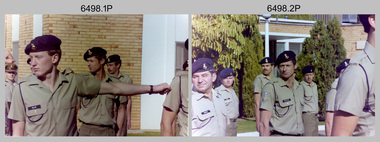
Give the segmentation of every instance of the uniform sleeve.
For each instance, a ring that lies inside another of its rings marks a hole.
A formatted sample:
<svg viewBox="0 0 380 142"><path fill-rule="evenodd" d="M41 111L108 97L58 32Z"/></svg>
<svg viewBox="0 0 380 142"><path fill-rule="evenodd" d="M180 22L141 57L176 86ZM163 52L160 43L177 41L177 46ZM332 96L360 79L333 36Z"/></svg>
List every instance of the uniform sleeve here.
<svg viewBox="0 0 380 142"><path fill-rule="evenodd" d="M263 85L262 87L262 79L261 81L260 77L256 77L253 84L254 92L255 93L261 93L262 89Z"/></svg>
<svg viewBox="0 0 380 142"><path fill-rule="evenodd" d="M357 116L361 113L364 107L366 98L367 96L367 88L366 77L362 68L361 67L352 65L353 66L350 66L345 70L340 78L337 88L337 92L335 100L335 106L334 110L338 112L338 110L347 112Z"/></svg>
<svg viewBox="0 0 380 142"><path fill-rule="evenodd" d="M326 111L334 111L334 106L335 102L334 104L335 101L336 91L335 89L331 89L326 95Z"/></svg>
<svg viewBox="0 0 380 142"><path fill-rule="evenodd" d="M272 83L267 83L264 87L261 93L261 97L260 108L263 109L267 110L272 112L273 110L273 108L275 100L274 89Z"/></svg>
<svg viewBox="0 0 380 142"><path fill-rule="evenodd" d="M91 77L87 77L79 74L76 74L73 76L75 79L78 91L78 95L82 96L85 95L97 95L99 92L101 83L100 81L96 79Z"/></svg>
<svg viewBox="0 0 380 142"><path fill-rule="evenodd" d="M179 109L180 101L179 94L180 96L179 87L179 78L177 75L173 80L170 86L171 86L172 90L167 94L165 100L163 104L163 106L171 109L172 111L177 113Z"/></svg>
<svg viewBox="0 0 380 142"><path fill-rule="evenodd" d="M25 121L25 115L26 117L25 110L21 97L18 84L16 85L14 89L13 94L12 101L9 114L8 113L8 118L19 121Z"/></svg>

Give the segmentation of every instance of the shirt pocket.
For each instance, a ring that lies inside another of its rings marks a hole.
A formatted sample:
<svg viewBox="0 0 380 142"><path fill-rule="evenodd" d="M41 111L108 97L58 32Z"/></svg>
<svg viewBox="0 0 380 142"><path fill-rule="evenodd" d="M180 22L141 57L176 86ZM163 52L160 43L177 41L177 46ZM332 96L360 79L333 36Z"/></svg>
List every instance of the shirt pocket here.
<svg viewBox="0 0 380 142"><path fill-rule="evenodd" d="M211 110L207 109L208 110L203 110L197 113L196 116L196 117L198 120L195 124L195 128L192 129L200 129L208 125L212 120L213 119L215 119L215 112Z"/></svg>
<svg viewBox="0 0 380 142"><path fill-rule="evenodd" d="M282 117L286 115L289 111L289 110L295 103L294 99L289 97L283 96L278 96L278 100L275 104L274 107L275 113L278 117Z"/></svg>
<svg viewBox="0 0 380 142"><path fill-rule="evenodd" d="M233 101L231 97L226 97L225 99L224 97L224 102L226 106L227 106L231 105L232 101Z"/></svg>
<svg viewBox="0 0 380 142"><path fill-rule="evenodd" d="M35 104L29 105L25 104L26 114L26 115L30 122L37 122L41 120L48 110L47 105L45 104Z"/></svg>

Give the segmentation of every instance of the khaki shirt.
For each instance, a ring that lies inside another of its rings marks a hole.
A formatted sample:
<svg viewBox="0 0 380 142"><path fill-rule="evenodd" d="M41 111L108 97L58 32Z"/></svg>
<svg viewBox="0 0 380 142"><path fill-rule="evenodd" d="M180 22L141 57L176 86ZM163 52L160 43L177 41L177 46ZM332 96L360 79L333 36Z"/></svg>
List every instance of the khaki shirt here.
<svg viewBox="0 0 380 142"><path fill-rule="evenodd" d="M129 84L133 84L133 80L132 79L129 75L121 73L119 73L119 76L118 74L117 79L119 79L121 83L122 82L129 83Z"/></svg>
<svg viewBox="0 0 380 142"><path fill-rule="evenodd" d="M235 91L231 88L231 92L228 91L222 83L220 86L215 89L219 94L221 94L224 99L225 104L227 108L229 118L232 119L237 119L239 115L239 101Z"/></svg>
<svg viewBox="0 0 380 142"><path fill-rule="evenodd" d="M336 94L336 89L339 79L338 77L337 79L335 79L333 83L331 85L331 89L330 89L328 93L327 91L326 98L326 111L334 111L335 100Z"/></svg>
<svg viewBox="0 0 380 142"><path fill-rule="evenodd" d="M228 114L224 101L223 97L219 94L216 91L212 90L212 96L213 100L211 100L202 93L192 91L192 110L191 108L192 114L192 136L225 136L226 128L226 127L229 122Z"/></svg>
<svg viewBox="0 0 380 142"><path fill-rule="evenodd" d="M16 83L12 83L11 81L5 80L5 102L11 102L12 98L12 91Z"/></svg>
<svg viewBox="0 0 380 142"><path fill-rule="evenodd" d="M68 68L64 71L59 73L58 78L53 91L52 91L45 85L34 75L28 76L20 80L18 84L14 89L11 107L8 117L17 121L25 121L25 127L24 136L73 136L77 135L76 106L78 102L77 99L78 95L96 95L100 89L100 81L95 79L76 74L74 74L72 70Z"/></svg>
<svg viewBox="0 0 380 142"><path fill-rule="evenodd" d="M119 81L122 82L132 84L133 84L133 81L131 77L127 74L119 73L119 76L118 74L117 79L121 80ZM121 136L127 136L127 130L126 132L127 128L126 130L127 124L127 119L128 121L127 115L128 115L126 111L125 110L125 115L124 119L123 128L118 128L121 129ZM126 95L127 101L125 103L126 107L125 105L125 109L127 109L127 105L128 101L129 101L127 96ZM123 97L125 96L121 96L119 97Z"/></svg>
<svg viewBox="0 0 380 142"><path fill-rule="evenodd" d="M261 93L263 88L265 84L269 82L270 80L268 77L263 74L258 75L255 79L253 84L254 92L257 93Z"/></svg>
<svg viewBox="0 0 380 142"><path fill-rule="evenodd" d="M97 125L108 125L108 126L116 124L117 110L116 105L115 105L118 100L120 103L124 103L127 101L127 97L123 96L119 97L118 95L106 94L108 95L83 96L82 95L81 102L81 107L79 111L79 120L85 123ZM110 75L109 73L105 73L105 77L102 82L121 82L114 75ZM90 73L82 73L81 75L95 79L95 76Z"/></svg>
<svg viewBox="0 0 380 142"><path fill-rule="evenodd" d="M303 112L314 113L318 113L319 109L318 102L318 91L317 86L313 81L310 87L310 84L305 81L303 81L300 83L304 88L304 105Z"/></svg>
<svg viewBox="0 0 380 142"><path fill-rule="evenodd" d="M260 108L273 112L269 122L270 130L274 130L286 134L293 134L295 135L304 133L304 128L302 120L302 110L303 110L302 106L304 99L304 93L303 87L299 85L299 83L295 80L293 80L293 86L294 90L289 88L284 80L280 78L273 78L270 82L265 85L263 89L261 99Z"/></svg>
<svg viewBox="0 0 380 142"><path fill-rule="evenodd" d="M369 111L362 111L367 101L367 97L368 87L369 87L369 96L368 101L369 105L374 112L375 110L375 62L376 61L375 56L376 52L374 47L367 42L365 47L363 51L357 55L353 57L350 61L350 65L346 68L342 74L338 83L336 96L335 101L335 111L344 111L359 117L356 128L353 133L354 136L373 136L375 132L375 115ZM363 66L368 76L366 76L364 70L358 65L360 64ZM366 78L368 78L369 86L367 84Z"/></svg>
<svg viewBox="0 0 380 142"><path fill-rule="evenodd" d="M167 95L163 104L164 107L170 108L173 112L178 113L178 119L177 119L180 125L179 135L182 136L188 136L188 105L189 101L188 92L188 72L186 71L179 71L173 79L170 86L171 86L172 90ZM181 86L178 85L180 85L179 78L181 78ZM180 107L180 103L182 100L182 107ZM179 88L179 87L181 87L181 93ZM180 94L181 96L181 101L180 98Z"/></svg>

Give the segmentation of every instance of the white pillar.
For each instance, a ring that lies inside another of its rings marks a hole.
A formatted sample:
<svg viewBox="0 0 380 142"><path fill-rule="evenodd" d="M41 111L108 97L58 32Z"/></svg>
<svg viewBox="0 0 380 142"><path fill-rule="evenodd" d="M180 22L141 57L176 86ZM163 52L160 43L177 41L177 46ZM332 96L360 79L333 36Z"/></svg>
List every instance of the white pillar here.
<svg viewBox="0 0 380 142"><path fill-rule="evenodd" d="M263 17L266 19L265 24L265 57L269 57L269 19L271 16L271 14L263 14Z"/></svg>

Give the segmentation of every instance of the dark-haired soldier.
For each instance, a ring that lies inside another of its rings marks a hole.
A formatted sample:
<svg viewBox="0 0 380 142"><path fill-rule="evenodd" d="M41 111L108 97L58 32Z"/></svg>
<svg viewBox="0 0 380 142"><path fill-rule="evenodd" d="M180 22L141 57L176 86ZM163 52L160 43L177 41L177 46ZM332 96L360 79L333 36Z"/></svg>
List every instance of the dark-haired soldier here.
<svg viewBox="0 0 380 142"><path fill-rule="evenodd" d="M8 114L10 109L11 104L12 96L13 89L16 83L15 77L17 76L17 71L18 67L16 64L12 63L10 64L6 64L5 67L5 135L7 136L11 136L12 134L12 120L7 117Z"/></svg>
<svg viewBox="0 0 380 142"><path fill-rule="evenodd" d="M317 85L313 80L313 79L315 75L315 68L311 65L306 65L302 70L302 72L304 76L304 80L300 83L304 88L304 106L302 112L302 118L304 126L305 131L304 136L318 136L318 126L319 120L317 116L319 110L318 103L318 90Z"/></svg>

